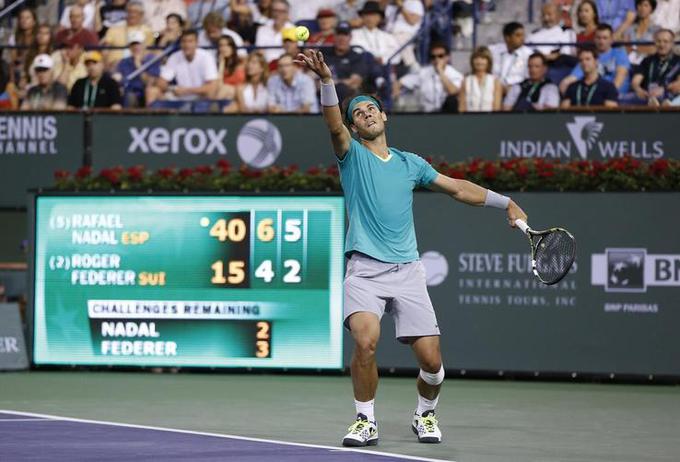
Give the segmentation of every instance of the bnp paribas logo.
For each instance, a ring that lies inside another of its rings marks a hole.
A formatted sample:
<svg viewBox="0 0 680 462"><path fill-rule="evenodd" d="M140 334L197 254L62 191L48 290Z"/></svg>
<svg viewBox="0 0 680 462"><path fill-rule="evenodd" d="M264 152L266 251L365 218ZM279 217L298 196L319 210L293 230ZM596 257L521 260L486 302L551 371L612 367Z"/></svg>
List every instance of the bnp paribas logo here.
<svg viewBox="0 0 680 462"><path fill-rule="evenodd" d="M646 292L649 286L660 286L671 287L676 291L680 286L680 254L648 254L646 248L607 248L603 254L591 254L591 261L592 270L591 277L591 285L604 286L605 292Z"/></svg>
<svg viewBox="0 0 680 462"><path fill-rule="evenodd" d="M581 158L587 159L589 151L596 145L601 133L604 128L604 123L597 121L596 117L592 116L575 116L574 121L566 124L570 135Z"/></svg>

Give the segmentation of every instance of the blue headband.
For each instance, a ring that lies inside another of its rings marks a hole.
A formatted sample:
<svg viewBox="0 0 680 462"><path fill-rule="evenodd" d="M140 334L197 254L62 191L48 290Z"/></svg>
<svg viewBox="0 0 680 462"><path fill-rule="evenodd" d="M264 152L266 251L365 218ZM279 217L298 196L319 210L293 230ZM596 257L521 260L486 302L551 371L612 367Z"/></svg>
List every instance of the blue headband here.
<svg viewBox="0 0 680 462"><path fill-rule="evenodd" d="M381 105L374 97L366 95L360 95L353 98L350 102L347 108L346 113L346 117L349 122L353 124L353 111L358 103L363 102L369 102L374 103L379 110L382 111Z"/></svg>

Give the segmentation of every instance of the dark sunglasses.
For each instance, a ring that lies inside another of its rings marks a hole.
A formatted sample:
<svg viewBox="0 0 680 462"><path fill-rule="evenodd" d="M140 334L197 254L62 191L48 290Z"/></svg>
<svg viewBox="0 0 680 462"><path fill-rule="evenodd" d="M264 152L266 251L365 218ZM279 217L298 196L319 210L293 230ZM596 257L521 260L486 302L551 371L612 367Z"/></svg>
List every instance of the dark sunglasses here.
<svg viewBox="0 0 680 462"><path fill-rule="evenodd" d="M50 69L51 68L39 67L35 67L34 69L37 73L49 71Z"/></svg>
<svg viewBox="0 0 680 462"><path fill-rule="evenodd" d="M443 58L447 56L445 53L441 53L443 54L431 54L430 57L432 59L439 58Z"/></svg>

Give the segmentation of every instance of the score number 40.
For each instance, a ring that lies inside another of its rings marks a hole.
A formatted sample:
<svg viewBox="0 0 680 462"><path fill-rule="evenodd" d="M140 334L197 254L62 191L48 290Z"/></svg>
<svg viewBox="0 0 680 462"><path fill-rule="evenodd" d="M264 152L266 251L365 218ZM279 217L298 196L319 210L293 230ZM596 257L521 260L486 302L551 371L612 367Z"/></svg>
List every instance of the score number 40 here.
<svg viewBox="0 0 680 462"><path fill-rule="evenodd" d="M217 220L210 229L209 234L222 242L229 240L233 242L239 242L243 241L247 233L247 227L245 221L240 218L235 218L230 220L222 219ZM291 218L284 221L284 235L283 237L286 242L298 242L302 236L301 228L302 224L302 219ZM274 221L272 218L266 218L259 221L256 228L256 234L259 241L266 242L270 242L275 238L276 232L273 225Z"/></svg>

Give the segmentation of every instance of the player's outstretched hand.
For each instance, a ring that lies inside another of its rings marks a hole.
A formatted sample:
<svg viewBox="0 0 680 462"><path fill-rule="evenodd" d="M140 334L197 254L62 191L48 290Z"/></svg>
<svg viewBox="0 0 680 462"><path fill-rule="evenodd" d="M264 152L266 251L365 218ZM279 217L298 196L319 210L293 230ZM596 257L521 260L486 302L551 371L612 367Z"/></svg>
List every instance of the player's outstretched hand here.
<svg viewBox="0 0 680 462"><path fill-rule="evenodd" d="M516 227L515 222L518 219L520 219L527 223L527 216L525 212L512 200L510 200L507 211L508 213L508 217L509 223L512 228Z"/></svg>
<svg viewBox="0 0 680 462"><path fill-rule="evenodd" d="M305 50L304 53L299 53L294 61L295 63L306 66L320 77L322 81L327 81L332 78L332 74L328 66L324 60L323 53L318 50Z"/></svg>

